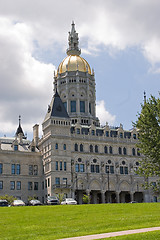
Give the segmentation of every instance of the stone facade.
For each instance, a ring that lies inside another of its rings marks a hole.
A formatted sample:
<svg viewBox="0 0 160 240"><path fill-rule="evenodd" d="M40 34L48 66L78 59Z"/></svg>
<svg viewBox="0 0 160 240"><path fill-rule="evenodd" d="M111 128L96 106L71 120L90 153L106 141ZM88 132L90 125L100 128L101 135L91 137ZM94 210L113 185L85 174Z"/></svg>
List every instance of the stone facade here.
<svg viewBox="0 0 160 240"><path fill-rule="evenodd" d="M81 205L83 194L88 194L92 203L114 203L135 201L140 202L147 202L156 201L157 197L154 192L143 189L144 179L136 174L141 158L139 151L136 146L138 134L135 128L128 131L124 130L122 124L118 127L109 127L107 122L105 126L101 126L99 120L96 116L95 106L96 102L95 76L88 63L84 58L80 57L81 51L78 46L79 40L76 32L74 23L72 23L72 28L69 34L69 47L67 50L67 56L60 64L57 71L54 75L54 94L42 125L43 137L39 140L38 131L38 124L33 127L33 141L29 142L25 137L20 122L16 133L16 137L12 139L5 138L1 138L0 151L0 195L9 194L22 199L27 202L28 197L34 195L44 203L47 197L56 194L61 193L68 197L74 197ZM156 182L155 177L147 181Z"/></svg>

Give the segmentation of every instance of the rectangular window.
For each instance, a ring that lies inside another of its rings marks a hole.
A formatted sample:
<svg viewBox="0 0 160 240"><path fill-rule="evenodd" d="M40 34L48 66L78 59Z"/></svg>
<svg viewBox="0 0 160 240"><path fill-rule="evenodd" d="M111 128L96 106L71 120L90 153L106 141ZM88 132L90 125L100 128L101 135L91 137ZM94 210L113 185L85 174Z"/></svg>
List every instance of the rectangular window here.
<svg viewBox="0 0 160 240"><path fill-rule="evenodd" d="M128 167L125 167L124 171L125 169L125 174L128 174Z"/></svg>
<svg viewBox="0 0 160 240"><path fill-rule="evenodd" d="M71 112L76 112L76 101L71 101Z"/></svg>
<svg viewBox="0 0 160 240"><path fill-rule="evenodd" d="M21 190L21 181L17 181L16 188L17 190Z"/></svg>
<svg viewBox="0 0 160 240"><path fill-rule="evenodd" d="M33 175L33 165L29 165L29 175Z"/></svg>
<svg viewBox="0 0 160 240"><path fill-rule="evenodd" d="M86 113L85 112L85 101L80 101L80 112Z"/></svg>
<svg viewBox="0 0 160 240"><path fill-rule="evenodd" d="M79 164L75 164L75 171L78 172L79 172Z"/></svg>
<svg viewBox="0 0 160 240"><path fill-rule="evenodd" d="M114 174L114 166L110 166L110 173L113 174Z"/></svg>
<svg viewBox="0 0 160 240"><path fill-rule="evenodd" d="M42 190L44 190L44 180L42 183Z"/></svg>
<svg viewBox="0 0 160 240"><path fill-rule="evenodd" d="M58 171L58 161L56 161L56 171Z"/></svg>
<svg viewBox="0 0 160 240"><path fill-rule="evenodd" d="M66 171L67 166L65 161L64 163L64 171Z"/></svg>
<svg viewBox="0 0 160 240"><path fill-rule="evenodd" d="M63 178L63 185L66 185L67 187L67 178Z"/></svg>
<svg viewBox="0 0 160 240"><path fill-rule="evenodd" d="M14 150L17 151L18 151L18 145L14 145Z"/></svg>
<svg viewBox="0 0 160 240"><path fill-rule="evenodd" d="M106 131L106 137L109 137L109 131Z"/></svg>
<svg viewBox="0 0 160 240"><path fill-rule="evenodd" d="M50 178L48 178L48 187L50 187Z"/></svg>
<svg viewBox="0 0 160 240"><path fill-rule="evenodd" d="M91 103L89 103L89 112L91 115Z"/></svg>
<svg viewBox="0 0 160 240"><path fill-rule="evenodd" d="M94 165L91 165L91 172L94 172Z"/></svg>
<svg viewBox="0 0 160 240"><path fill-rule="evenodd" d="M15 174L15 164L12 164L11 167L11 174Z"/></svg>
<svg viewBox="0 0 160 240"><path fill-rule="evenodd" d="M3 181L0 181L0 189L3 189Z"/></svg>
<svg viewBox="0 0 160 240"><path fill-rule="evenodd" d="M124 174L124 170L122 166L120 166L120 174Z"/></svg>
<svg viewBox="0 0 160 240"><path fill-rule="evenodd" d="M63 147L64 150L66 150L66 144L64 144Z"/></svg>
<svg viewBox="0 0 160 240"><path fill-rule="evenodd" d="M47 179L45 179L45 188L47 188Z"/></svg>
<svg viewBox="0 0 160 240"><path fill-rule="evenodd" d="M34 190L38 190L38 182L34 182Z"/></svg>
<svg viewBox="0 0 160 240"><path fill-rule="evenodd" d="M81 129L77 128L77 134L80 134L80 130Z"/></svg>
<svg viewBox="0 0 160 240"><path fill-rule="evenodd" d="M0 174L4 173L3 172L3 165L4 164L0 163Z"/></svg>
<svg viewBox="0 0 160 240"><path fill-rule="evenodd" d="M34 175L38 175L38 165L34 165Z"/></svg>
<svg viewBox="0 0 160 240"><path fill-rule="evenodd" d="M84 172L84 164L80 164L80 172Z"/></svg>
<svg viewBox="0 0 160 240"><path fill-rule="evenodd" d="M10 184L10 188L11 190L15 190L15 181L11 181Z"/></svg>
<svg viewBox="0 0 160 240"><path fill-rule="evenodd" d="M20 164L17 164L16 167L16 174L19 175L20 175Z"/></svg>
<svg viewBox="0 0 160 240"><path fill-rule="evenodd" d="M63 102L63 104L67 112L67 102Z"/></svg>
<svg viewBox="0 0 160 240"><path fill-rule="evenodd" d="M107 164L105 167L105 172L108 173L109 173L109 166Z"/></svg>
<svg viewBox="0 0 160 240"><path fill-rule="evenodd" d="M95 130L92 130L92 135L95 135Z"/></svg>
<svg viewBox="0 0 160 240"><path fill-rule="evenodd" d="M60 161L60 171L62 171L62 161Z"/></svg>
<svg viewBox="0 0 160 240"><path fill-rule="evenodd" d="M96 173L99 173L99 165L96 165Z"/></svg>
<svg viewBox="0 0 160 240"><path fill-rule="evenodd" d="M28 182L28 190L32 190L32 182Z"/></svg>
<svg viewBox="0 0 160 240"><path fill-rule="evenodd" d="M57 151L58 147L58 143L55 144L55 148Z"/></svg>
<svg viewBox="0 0 160 240"><path fill-rule="evenodd" d="M60 178L58 177L55 178L55 183L56 185L60 185Z"/></svg>

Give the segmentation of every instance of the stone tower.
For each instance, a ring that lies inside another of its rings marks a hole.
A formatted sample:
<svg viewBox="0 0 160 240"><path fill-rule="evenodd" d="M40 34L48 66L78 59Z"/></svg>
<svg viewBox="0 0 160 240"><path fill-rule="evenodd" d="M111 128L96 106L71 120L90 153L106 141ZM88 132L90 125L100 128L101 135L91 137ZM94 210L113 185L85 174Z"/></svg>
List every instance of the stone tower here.
<svg viewBox="0 0 160 240"><path fill-rule="evenodd" d="M54 89L57 90L70 118L71 118L71 123L74 124L79 123L85 125L89 125L93 124L97 126L99 125L99 121L96 117L96 113L95 106L96 102L95 89L95 82L94 71L91 72L90 66L86 60L80 56L81 52L79 48L79 41L78 34L75 29L75 25L72 21L72 27L69 33L68 41L69 47L66 52L67 52L67 56L59 65L57 72L54 77Z"/></svg>

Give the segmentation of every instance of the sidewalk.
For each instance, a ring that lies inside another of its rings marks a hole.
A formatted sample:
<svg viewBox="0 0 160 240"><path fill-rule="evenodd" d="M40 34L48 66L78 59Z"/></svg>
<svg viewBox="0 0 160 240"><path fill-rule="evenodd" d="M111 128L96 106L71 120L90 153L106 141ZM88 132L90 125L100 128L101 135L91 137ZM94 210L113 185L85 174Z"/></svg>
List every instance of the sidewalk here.
<svg viewBox="0 0 160 240"><path fill-rule="evenodd" d="M100 234L91 235L76 237L69 238L59 239L60 240L85 240L100 239L112 237L126 235L138 233L141 233L153 231L160 230L160 227L153 227L151 228L137 229L133 230L129 230L117 232L106 233Z"/></svg>

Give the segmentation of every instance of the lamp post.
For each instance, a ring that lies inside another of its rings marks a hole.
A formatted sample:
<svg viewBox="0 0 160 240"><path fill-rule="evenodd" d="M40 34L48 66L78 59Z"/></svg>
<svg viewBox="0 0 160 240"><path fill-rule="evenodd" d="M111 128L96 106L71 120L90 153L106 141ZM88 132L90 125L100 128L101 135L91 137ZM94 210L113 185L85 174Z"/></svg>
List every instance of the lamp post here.
<svg viewBox="0 0 160 240"><path fill-rule="evenodd" d="M107 167L106 171L107 169L106 174L107 172L108 182L108 203L109 201L109 189L110 191L109 187L110 189L109 182L109 166L105 166Z"/></svg>

